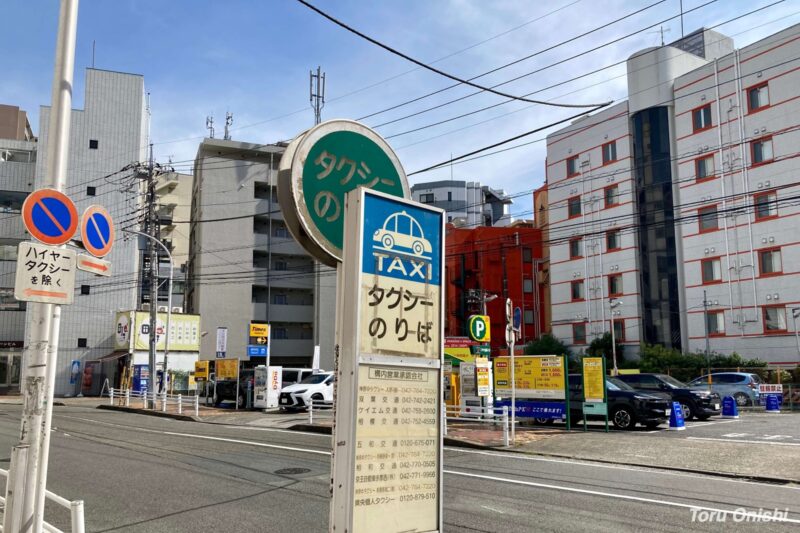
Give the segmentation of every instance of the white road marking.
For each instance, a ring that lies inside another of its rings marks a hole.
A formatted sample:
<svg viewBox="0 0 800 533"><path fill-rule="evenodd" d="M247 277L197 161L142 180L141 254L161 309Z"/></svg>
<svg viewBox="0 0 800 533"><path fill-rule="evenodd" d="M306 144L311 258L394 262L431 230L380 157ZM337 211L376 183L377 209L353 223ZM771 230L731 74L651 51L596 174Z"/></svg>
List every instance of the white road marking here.
<svg viewBox="0 0 800 533"><path fill-rule="evenodd" d="M543 462L560 463L598 468L631 471L642 473L694 478L724 482L741 483L793 490L800 490L800 487L757 482L744 479L732 479L730 478L680 472L666 471L657 467L633 467L621 465L595 463L577 460L539 457L519 454L520 453L508 453L474 450L463 448L444 447L445 450L461 453L484 455L500 457L507 459L514 459Z"/></svg>
<svg viewBox="0 0 800 533"><path fill-rule="evenodd" d="M500 510L486 505L482 505L481 507L488 510L499 513L500 514L505 514L505 512Z"/></svg>
<svg viewBox="0 0 800 533"><path fill-rule="evenodd" d="M447 474L487 480L548 489L620 499L680 508L705 510L714 512L739 516L751 516L755 518L760 516L755 512L750 512L742 513L735 510L731 510L708 507L663 500L648 498L584 489L541 483L505 478L463 472L450 470L442 470ZM800 524L800 520L788 518L775 518L771 521Z"/></svg>
<svg viewBox="0 0 800 533"><path fill-rule="evenodd" d="M278 445L236 439L190 434L166 431L160 431L161 434L192 438L226 442L249 445L258 447L262 447L292 451L296 451L330 456L331 452L327 451Z"/></svg>
<svg viewBox="0 0 800 533"><path fill-rule="evenodd" d="M800 443L791 443L770 441L758 440L732 439L719 438L701 437L687 437L688 440L701 440L705 441L728 442L742 443L753 444L774 445L781 446L800 446Z"/></svg>
<svg viewBox="0 0 800 533"><path fill-rule="evenodd" d="M725 420L709 422L695 422L687 424L686 423L686 427L691 429L692 428L703 427L718 424L738 423L742 420L733 420Z"/></svg>

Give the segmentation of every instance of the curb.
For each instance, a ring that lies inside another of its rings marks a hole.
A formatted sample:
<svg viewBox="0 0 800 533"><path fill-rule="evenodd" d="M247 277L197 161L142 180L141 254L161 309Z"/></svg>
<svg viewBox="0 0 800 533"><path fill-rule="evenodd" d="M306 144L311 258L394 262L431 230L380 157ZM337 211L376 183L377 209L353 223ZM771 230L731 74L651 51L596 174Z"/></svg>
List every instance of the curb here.
<svg viewBox="0 0 800 533"><path fill-rule="evenodd" d="M99 405L95 408L105 410L120 411L129 413L145 415L191 422L200 422L200 420L190 415L181 415L169 413L165 413L158 411L146 410L135 408L111 405L104 404L106 405Z"/></svg>

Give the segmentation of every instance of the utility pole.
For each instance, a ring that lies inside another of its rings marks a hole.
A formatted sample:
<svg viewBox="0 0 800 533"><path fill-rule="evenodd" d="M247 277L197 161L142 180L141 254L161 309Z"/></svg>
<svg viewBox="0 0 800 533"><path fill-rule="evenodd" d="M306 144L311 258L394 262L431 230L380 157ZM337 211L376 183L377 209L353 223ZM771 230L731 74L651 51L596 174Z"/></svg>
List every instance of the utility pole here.
<svg viewBox="0 0 800 533"><path fill-rule="evenodd" d="M310 102L315 114L315 125L321 123L321 112L325 103L325 73L320 72L322 67L318 66L316 74L312 71L309 72L310 76Z"/></svg>
<svg viewBox="0 0 800 533"><path fill-rule="evenodd" d="M157 380L156 357L157 333L158 276L158 259L154 239L157 239L157 226L155 206L156 201L154 171L153 148L152 142L150 146L147 179L147 221L146 233L151 237L148 241L148 255L150 263L149 296L150 310L149 346L149 362L150 378L148 391L152 391L152 401L151 408L156 409Z"/></svg>
<svg viewBox="0 0 800 533"><path fill-rule="evenodd" d="M710 355L709 325L708 322L708 303L706 293L706 289L703 292L704 324L705 338L705 352L708 371L708 378L709 390L711 387L711 378Z"/></svg>
<svg viewBox="0 0 800 533"><path fill-rule="evenodd" d="M224 131L224 135L223 140L231 140L230 131L230 127L233 122L233 116L231 112L226 112Z"/></svg>
<svg viewBox="0 0 800 533"><path fill-rule="evenodd" d="M49 438L43 438L43 430L50 427L59 335L61 310L59 305L29 302L28 309L31 317L29 341L24 354L24 379L21 389L23 400L19 442L12 450L5 496L5 510L3 520L3 532L37 532L42 530L49 443ZM42 185L63 191L66 183L68 156L78 5L78 0L62 0L60 8L49 121L49 139L46 155L46 174Z"/></svg>

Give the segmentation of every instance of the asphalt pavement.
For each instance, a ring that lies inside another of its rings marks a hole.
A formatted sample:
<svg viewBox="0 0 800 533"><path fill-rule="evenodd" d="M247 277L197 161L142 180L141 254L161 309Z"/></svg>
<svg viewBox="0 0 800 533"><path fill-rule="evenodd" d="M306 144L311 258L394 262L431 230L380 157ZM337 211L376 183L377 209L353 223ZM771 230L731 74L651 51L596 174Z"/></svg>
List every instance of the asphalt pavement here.
<svg viewBox="0 0 800 533"><path fill-rule="evenodd" d="M229 531L322 532L327 530L331 436L253 425L202 424L70 405L55 408L49 489L67 498L85 500L87 531ZM486 450L447 448L445 452L444 522L446 531L694 531L741 530L796 531L800 526L800 489L796 485L760 483L680 472ZM11 450L19 431L19 406L0 404L0 450ZM739 523L742 508L751 513L776 509L789 511L785 521L763 524ZM48 507L48 521L67 528L65 512ZM691 520L718 510L727 522L698 523ZM651 434L634 435L645 442ZM9 457L0 451L0 459L7 461Z"/></svg>

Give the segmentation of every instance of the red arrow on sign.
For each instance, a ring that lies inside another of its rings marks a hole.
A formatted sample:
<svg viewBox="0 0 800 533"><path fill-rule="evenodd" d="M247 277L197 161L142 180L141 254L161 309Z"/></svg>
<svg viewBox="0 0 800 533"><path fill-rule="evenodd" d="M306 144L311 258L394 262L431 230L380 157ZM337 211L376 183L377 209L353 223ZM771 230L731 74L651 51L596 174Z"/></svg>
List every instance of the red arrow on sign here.
<svg viewBox="0 0 800 533"><path fill-rule="evenodd" d="M96 263L84 260L81 260L80 265L90 267L104 272L108 270L108 267L104 264Z"/></svg>
<svg viewBox="0 0 800 533"><path fill-rule="evenodd" d="M58 292L41 290L37 290L28 288L22 292L27 296L41 296L59 298L66 298L68 293L62 292Z"/></svg>

